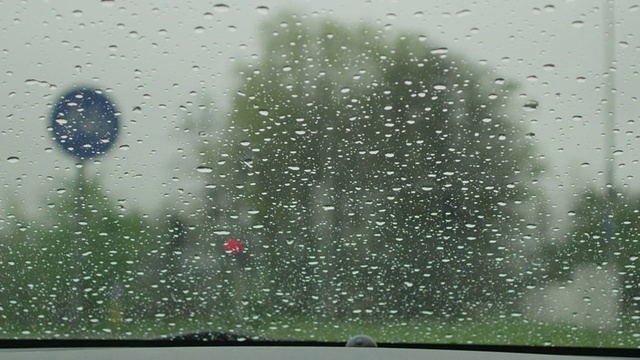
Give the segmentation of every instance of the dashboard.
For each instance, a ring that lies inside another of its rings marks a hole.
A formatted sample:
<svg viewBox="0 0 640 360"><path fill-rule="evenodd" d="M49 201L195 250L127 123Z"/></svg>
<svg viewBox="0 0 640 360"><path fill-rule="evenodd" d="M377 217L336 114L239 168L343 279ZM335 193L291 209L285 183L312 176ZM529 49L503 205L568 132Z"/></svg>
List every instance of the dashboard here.
<svg viewBox="0 0 640 360"><path fill-rule="evenodd" d="M360 348L295 347L175 347L173 348L102 348L28 349L10 349L0 350L0 358L8 360L41 359L61 360L78 359L89 359L100 360L115 359L124 360L133 359L138 360L201 359L224 359L228 360L243 359L280 359L284 360L303 359L307 360L334 359L354 360L358 359L377 360L431 359L448 360L464 360L468 359L489 360L501 360L514 359L523 360L550 359L554 360L575 359L576 355L562 355L534 354L503 352L448 350L420 349ZM580 356L580 359L601 359L601 356Z"/></svg>

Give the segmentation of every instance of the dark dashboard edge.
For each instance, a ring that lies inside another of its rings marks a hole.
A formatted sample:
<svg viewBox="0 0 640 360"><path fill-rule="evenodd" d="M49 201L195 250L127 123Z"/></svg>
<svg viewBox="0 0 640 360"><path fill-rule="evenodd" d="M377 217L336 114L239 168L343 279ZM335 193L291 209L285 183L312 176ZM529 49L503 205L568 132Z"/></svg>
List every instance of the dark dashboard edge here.
<svg viewBox="0 0 640 360"><path fill-rule="evenodd" d="M248 339L244 341L214 341L157 339L147 340L113 339L0 339L0 349L33 349L56 348L98 348L113 347L136 348L163 347L193 347L228 346L309 347L344 347L346 343L340 342L300 341L284 340L256 340ZM378 347L382 348L472 351L522 353L533 354L558 355L591 356L628 357L640 357L640 349L618 348L570 347L550 347L507 345L480 345L458 344L426 344L404 343L378 343Z"/></svg>

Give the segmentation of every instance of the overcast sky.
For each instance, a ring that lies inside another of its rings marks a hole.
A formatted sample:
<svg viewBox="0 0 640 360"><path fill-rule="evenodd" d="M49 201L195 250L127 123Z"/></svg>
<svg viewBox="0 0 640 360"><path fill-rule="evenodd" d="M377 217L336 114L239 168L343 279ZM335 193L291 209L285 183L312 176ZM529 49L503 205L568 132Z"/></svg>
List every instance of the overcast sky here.
<svg viewBox="0 0 640 360"><path fill-rule="evenodd" d="M100 173L103 186L116 198L127 199L128 205L153 213L177 198L181 188L194 190L205 185L196 170L195 156L179 149L188 149L188 138L179 127L186 114L211 97L220 109L212 112L221 122L234 96L233 65L238 60L245 61L259 52L259 23L282 10L292 8L301 13L335 17L348 24L371 23L394 30L406 30L424 34L428 38L521 84L520 96L514 99L514 121L522 121L533 134L539 155L544 158L548 170L541 179L560 200L589 183L603 185L602 166L609 150L604 148L602 107L604 62L603 1L408 1L355 1L337 0L307 1L229 2L227 7L204 1L181 2L69 1L62 2L32 1L22 3L0 0L0 82L4 100L0 104L0 208L7 208L8 198L33 204L46 196L54 196L61 179L75 177L74 160L57 148L46 129L53 101L75 84L86 84L110 90L109 95L121 110L123 126L116 147L98 164L89 164L89 173ZM638 188L631 176L639 176L637 126L638 53L640 49L638 7L631 1L616 1L617 143L622 155L616 157L616 182ZM536 111L526 112L518 106L531 98L541 103Z"/></svg>

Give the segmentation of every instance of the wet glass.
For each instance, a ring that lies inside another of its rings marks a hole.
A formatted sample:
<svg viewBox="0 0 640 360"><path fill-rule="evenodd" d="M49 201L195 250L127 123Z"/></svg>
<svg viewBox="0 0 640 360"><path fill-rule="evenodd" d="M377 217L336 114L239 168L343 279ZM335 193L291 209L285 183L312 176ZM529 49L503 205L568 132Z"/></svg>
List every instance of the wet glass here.
<svg viewBox="0 0 640 360"><path fill-rule="evenodd" d="M99 2L37 3L0 3L2 80L0 182L0 338L151 338L207 329L278 339L344 341L363 332L379 342L541 345L640 348L639 214L637 104L637 3L633 1L519 2L312 2L141 4L104 0Z"/></svg>

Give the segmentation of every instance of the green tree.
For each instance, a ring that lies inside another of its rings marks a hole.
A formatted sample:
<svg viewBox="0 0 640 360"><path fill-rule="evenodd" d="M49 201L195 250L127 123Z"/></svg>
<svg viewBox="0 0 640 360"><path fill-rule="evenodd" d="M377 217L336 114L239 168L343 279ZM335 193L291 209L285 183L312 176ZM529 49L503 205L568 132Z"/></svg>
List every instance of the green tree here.
<svg viewBox="0 0 640 360"><path fill-rule="evenodd" d="M640 195L624 191L618 192L612 204L603 191L592 189L587 189L576 196L576 201L569 213L572 225L563 241L546 245L542 250L541 258L546 260L545 273L549 280L569 279L575 269L582 265L614 266L619 278L621 286L620 302L623 313L637 318L640 314L640 271L638 265L640 258L640 227L637 220L640 213ZM612 217L611 221L605 221L611 208ZM609 235L607 226L613 226Z"/></svg>
<svg viewBox="0 0 640 360"><path fill-rule="evenodd" d="M240 86L234 101L229 130L218 138L219 144L201 152L204 162L227 173L226 179L215 179L225 190L226 201L218 201L239 215L251 211L255 214L241 231L254 241L255 266L261 273L259 288L275 296L270 301L282 309L297 308L316 315L337 314L433 313L446 317L507 307L515 297L523 237L536 236L535 224L526 221L539 198L529 185L539 168L523 129L508 112L513 85L446 49L424 41L424 37L409 33L397 34L370 26L345 26L328 20L284 15L263 26L262 50L256 62L239 66Z"/></svg>

